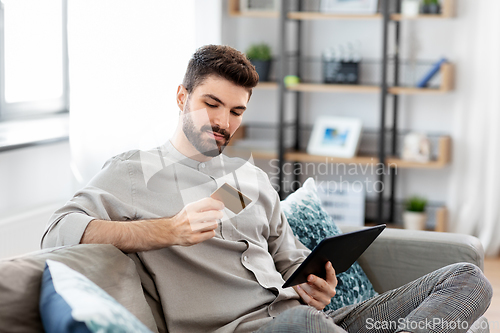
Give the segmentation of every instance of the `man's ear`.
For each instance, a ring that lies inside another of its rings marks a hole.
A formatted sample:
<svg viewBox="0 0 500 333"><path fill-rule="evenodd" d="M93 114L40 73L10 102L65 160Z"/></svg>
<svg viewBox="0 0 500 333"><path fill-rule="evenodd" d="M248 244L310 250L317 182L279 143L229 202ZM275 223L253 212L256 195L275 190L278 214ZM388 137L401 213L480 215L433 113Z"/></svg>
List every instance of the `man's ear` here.
<svg viewBox="0 0 500 333"><path fill-rule="evenodd" d="M188 93L185 87L181 84L178 87L177 94L176 98L178 107L179 107L181 112L185 109L184 108L188 95Z"/></svg>

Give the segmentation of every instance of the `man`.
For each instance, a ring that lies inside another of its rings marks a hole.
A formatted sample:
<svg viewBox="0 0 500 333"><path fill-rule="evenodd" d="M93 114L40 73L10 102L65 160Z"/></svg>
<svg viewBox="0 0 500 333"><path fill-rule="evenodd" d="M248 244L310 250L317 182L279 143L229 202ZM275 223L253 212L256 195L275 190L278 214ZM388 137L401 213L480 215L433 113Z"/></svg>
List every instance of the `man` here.
<svg viewBox="0 0 500 333"><path fill-rule="evenodd" d="M130 254L153 281L158 293L157 298L169 332L270 332L274 331L321 332L369 331L367 319L381 320L406 319L410 322L420 322L424 319L438 316L472 322L486 310L491 296L491 287L477 267L465 264L452 266L435 272L410 284L357 305L340 309L327 316L321 311L335 294L336 280L334 269L326 263L327 279L311 275L307 283L284 289L280 287L310 252L295 239L279 205L279 198L265 174L248 161L227 157L221 153L239 126L259 76L244 55L230 47L210 45L198 49L190 61L182 84L178 87L177 102L180 112L178 126L172 138L164 145L150 151L131 151L112 158L98 175L68 203L53 215L42 240L43 247L83 243L109 243ZM209 196L226 182L241 191L252 201L240 212L234 212ZM443 304L455 298L468 310L446 308ZM403 326L397 331L424 332Z"/></svg>

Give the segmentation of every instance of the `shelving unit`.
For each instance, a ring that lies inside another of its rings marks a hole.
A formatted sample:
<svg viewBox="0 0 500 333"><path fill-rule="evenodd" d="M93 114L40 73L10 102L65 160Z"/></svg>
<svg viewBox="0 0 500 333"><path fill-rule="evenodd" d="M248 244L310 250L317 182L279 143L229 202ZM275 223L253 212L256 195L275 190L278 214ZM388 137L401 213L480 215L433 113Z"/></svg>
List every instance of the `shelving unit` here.
<svg viewBox="0 0 500 333"><path fill-rule="evenodd" d="M404 87L388 87L388 93L395 95L409 95L444 94L453 90L454 65L450 63L443 63L440 68L441 82L439 88L426 88ZM299 83L285 88L289 91L310 92L324 92L333 93L337 92L358 93L381 93L381 87L376 85L356 85L334 84L306 83ZM278 89L278 84L275 82L260 82L256 88L259 89Z"/></svg>
<svg viewBox="0 0 500 333"><path fill-rule="evenodd" d="M383 15L378 13L376 14L362 15L333 14L318 12L292 11L287 14L287 19L298 20L372 20L374 19L379 20L383 19ZM390 14L390 20L394 21L430 19L432 20L452 18L455 13L455 0L442 0L441 14L421 14L414 16L407 16L400 14ZM280 18L280 13L276 11L240 11L239 4L239 0L229 0L228 5L229 16L240 17Z"/></svg>
<svg viewBox="0 0 500 333"><path fill-rule="evenodd" d="M376 86L351 85L333 84L324 84L302 83L301 83L287 87L288 91L307 92L337 92L360 93L380 93L380 87Z"/></svg>
<svg viewBox="0 0 500 333"><path fill-rule="evenodd" d="M288 93L295 94L295 143L293 149L284 149L284 126L278 126L279 147L277 153L267 152L253 152L253 157L266 159L279 158L281 168L286 161L298 163L339 163L382 166L405 169L441 169L446 167L451 160L451 138L447 136L439 137L438 153L435 159L425 163L407 161L397 157L397 144L399 101L399 95L434 95L445 94L453 90L454 70L453 64L445 63L440 67L441 82L439 88L420 88L399 86L399 66L400 22L404 20L432 20L447 19L454 16L455 8L455 0L442 0L441 15L428 15L406 16L399 14L390 14L387 1L382 0L382 12L370 15L351 15L331 14L319 12L310 12L298 10L290 11L282 4L280 12L240 12L238 0L228 0L229 6L229 15L236 17L247 17L278 18L280 33L280 51L278 59L288 59L287 36L286 22L295 21L297 26L293 33L299 46L296 52L296 58L301 60L301 22L307 20L381 20L383 25L382 56L382 75L380 85L347 85L304 82L286 87L283 80L287 73L285 61L278 61L277 82L260 82L256 89L277 89L279 110L279 124L284 124L284 112L287 101L283 96ZM309 92L335 93L380 94L381 98L378 154L370 156L357 156L348 159L324 156L312 155L300 150L301 134L300 111L301 95ZM396 182L396 172L391 172L390 200L390 217L383 216L384 193L379 193L378 202L378 223L390 223L394 221ZM393 78L394 86L388 86L387 69L389 58L389 24L394 24L394 40L396 52L393 56L395 69ZM386 131L387 98L393 98L392 108L393 120L392 125L391 146L386 151ZM436 230L445 232L447 211L445 207L441 207L436 214ZM301 71L300 61L297 61L295 74L300 77ZM378 180L385 183L384 175L380 175ZM283 183L284 175L280 174L280 183Z"/></svg>

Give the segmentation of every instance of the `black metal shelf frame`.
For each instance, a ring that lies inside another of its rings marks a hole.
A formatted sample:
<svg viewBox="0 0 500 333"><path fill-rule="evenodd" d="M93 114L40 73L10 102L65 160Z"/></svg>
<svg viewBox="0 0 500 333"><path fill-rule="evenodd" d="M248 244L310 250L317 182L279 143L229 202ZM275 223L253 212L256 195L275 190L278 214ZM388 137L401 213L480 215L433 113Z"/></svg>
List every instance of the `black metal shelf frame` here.
<svg viewBox="0 0 500 333"><path fill-rule="evenodd" d="M394 61L395 67L393 81L397 85L399 81L399 69L400 61L398 52L400 41L400 21L394 21L395 27L395 54L391 56L388 54L389 28L391 21L388 0L381 0L381 9L383 17L382 60L382 67L380 85L381 90L380 107L380 118L378 152L381 169L385 165L386 157L386 134L390 131L392 140L391 152L394 156L397 152L398 112L399 97L395 94L388 94L388 61ZM301 91L287 91L284 82L284 78L287 74L287 61L282 61L292 54L299 59L301 58L302 21L287 19L289 9L285 0L281 7L279 19L279 34L280 38L277 76L278 84L278 107L279 115L278 124L284 124L286 105L285 93L294 93L295 115L295 149L300 150L301 134ZM396 173L391 171L390 176L391 181L389 202L390 210L388 219L384 215L384 191L379 190L377 201L377 223L389 223L395 221L396 197ZM280 193L281 198L285 198L284 185L284 176L283 171L285 152L284 142L285 134L285 126L279 126L278 133L278 150L279 166L281 171L279 175ZM295 35L298 47L296 51L287 51L287 24L292 20L297 25ZM393 98L393 114L392 129L386 130L386 118L387 98ZM301 70L300 61L296 61L295 68L297 74L300 78ZM379 172L378 179L384 185L386 180L383 172ZM294 160L296 167L300 162ZM296 181L301 176L296 175ZM299 6L303 2L299 1ZM399 7L401 3L397 2Z"/></svg>

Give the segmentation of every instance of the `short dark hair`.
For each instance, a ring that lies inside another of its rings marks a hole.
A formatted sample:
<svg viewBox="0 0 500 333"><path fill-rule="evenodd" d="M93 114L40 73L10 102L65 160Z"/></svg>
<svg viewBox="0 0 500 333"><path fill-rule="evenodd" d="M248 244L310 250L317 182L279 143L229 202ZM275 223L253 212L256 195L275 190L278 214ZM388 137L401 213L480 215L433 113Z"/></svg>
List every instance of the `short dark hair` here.
<svg viewBox="0 0 500 333"><path fill-rule="evenodd" d="M202 84L206 77L210 75L216 75L230 81L239 86L247 88L251 96L252 89L257 85L259 78L255 68L243 53L231 47L223 45L206 45L197 49L190 60L183 80L183 85L190 94L198 85Z"/></svg>

